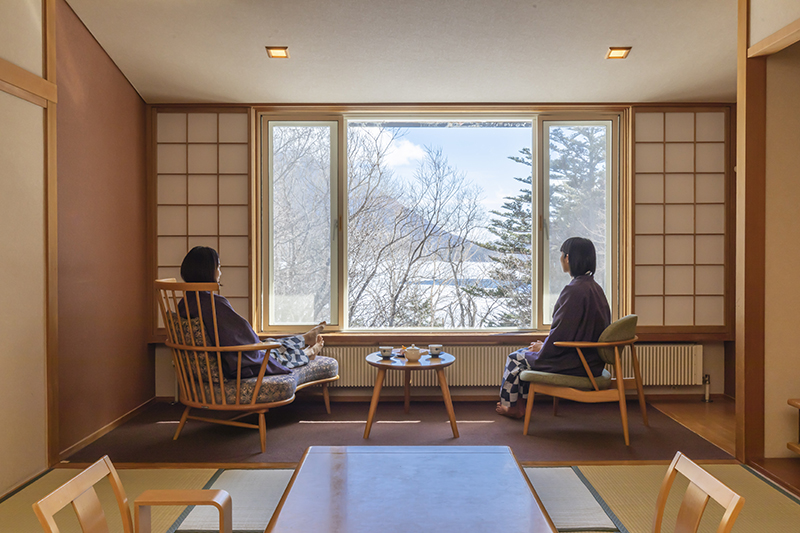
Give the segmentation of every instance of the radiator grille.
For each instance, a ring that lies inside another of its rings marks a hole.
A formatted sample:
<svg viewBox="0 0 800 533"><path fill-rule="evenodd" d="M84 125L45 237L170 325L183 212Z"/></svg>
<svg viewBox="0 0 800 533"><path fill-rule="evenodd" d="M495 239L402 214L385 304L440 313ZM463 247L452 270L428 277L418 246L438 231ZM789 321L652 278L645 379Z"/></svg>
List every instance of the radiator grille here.
<svg viewBox="0 0 800 533"><path fill-rule="evenodd" d="M637 344L636 349L640 362L643 385L702 385L703 364L702 357L702 345L692 344ZM524 346L512 346L448 347L443 349L456 357L456 362L444 370L449 386L499 386L507 354ZM339 361L340 380L330 383L330 387L372 387L378 370L366 364L365 355L375 351L375 347L326 347L323 354ZM434 372L412 372L412 386L439 386ZM403 372L387 372L384 386L397 387L402 386ZM626 376L633 376L632 366L628 348L623 354L623 370Z"/></svg>
<svg viewBox="0 0 800 533"><path fill-rule="evenodd" d="M702 385L703 369L703 354L702 345L696 344L635 344L636 349L641 369L643 385L663 386L682 385ZM630 355L630 351L627 347L622 355L622 364L625 377L633 377L633 369ZM609 371L614 375L613 367L609 367Z"/></svg>
<svg viewBox="0 0 800 533"><path fill-rule="evenodd" d="M510 346L452 347L444 346L443 350L456 356L456 362L443 370L449 386L499 386L501 380L506 357L511 352L524 346ZM365 358L367 354L376 351L374 347L324 347L324 355L335 358L339 361L339 380L330 384L331 387L370 387L374 385L377 369L367 364ZM412 386L439 386L435 372L428 371L424 372L412 372ZM384 386L403 386L403 372L387 372Z"/></svg>

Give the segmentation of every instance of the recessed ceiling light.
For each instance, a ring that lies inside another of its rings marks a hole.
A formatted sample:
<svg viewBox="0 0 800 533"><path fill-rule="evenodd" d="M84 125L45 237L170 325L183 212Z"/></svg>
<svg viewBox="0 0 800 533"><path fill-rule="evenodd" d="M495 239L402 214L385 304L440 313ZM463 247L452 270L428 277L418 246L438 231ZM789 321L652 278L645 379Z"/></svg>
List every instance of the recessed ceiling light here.
<svg viewBox="0 0 800 533"><path fill-rule="evenodd" d="M270 58L285 58L283 59L289 58L288 47L286 46L267 46L266 49L267 53Z"/></svg>
<svg viewBox="0 0 800 533"><path fill-rule="evenodd" d="M610 47L605 57L607 59L625 59L628 55L632 47Z"/></svg>

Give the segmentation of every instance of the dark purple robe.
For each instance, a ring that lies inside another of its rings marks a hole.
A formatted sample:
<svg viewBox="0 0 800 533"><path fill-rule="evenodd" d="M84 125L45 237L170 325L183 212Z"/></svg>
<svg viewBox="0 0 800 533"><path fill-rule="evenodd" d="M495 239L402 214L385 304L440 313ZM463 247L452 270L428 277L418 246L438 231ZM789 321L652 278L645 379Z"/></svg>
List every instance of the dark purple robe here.
<svg viewBox="0 0 800 533"><path fill-rule="evenodd" d="M526 358L532 369L545 372L581 376L587 375L575 348L556 347L553 342L562 341L584 341L595 342L610 323L611 318L609 305L601 287L595 282L592 275L582 275L574 278L563 289L555 305L550 332L539 352L526 352ZM594 376L600 376L605 364L594 349L581 349Z"/></svg>
<svg viewBox="0 0 800 533"><path fill-rule="evenodd" d="M219 336L219 346L231 346L257 344L262 342L247 320L237 313L226 299L215 293L214 298ZM247 378L257 376L266 352L260 349L259 351L242 352L242 367L241 378ZM211 343L215 344L215 339L213 317L209 292L199 292L203 322ZM223 375L227 379L235 379L237 374L238 352L222 352ZM265 375L286 374L291 373L289 369L279 363L270 354ZM192 319L198 316L197 308L197 298L195 292L186 292L186 298L189 309L189 315ZM186 307L183 300L179 304L179 312L182 317L186 318Z"/></svg>

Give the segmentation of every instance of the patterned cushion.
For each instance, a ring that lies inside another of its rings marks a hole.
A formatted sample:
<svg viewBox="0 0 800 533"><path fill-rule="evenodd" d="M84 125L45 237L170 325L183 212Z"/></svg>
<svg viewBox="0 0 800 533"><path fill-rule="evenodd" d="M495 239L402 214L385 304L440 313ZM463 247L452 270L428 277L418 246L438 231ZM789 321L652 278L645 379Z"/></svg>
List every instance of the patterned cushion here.
<svg viewBox="0 0 800 533"><path fill-rule="evenodd" d="M330 377L335 377L338 373L338 360L328 357L318 356L306 365L294 369L288 374L265 376L262 380L262 385L259 390L256 403L270 403L289 399L295 394L296 385ZM246 404L250 402L257 382L257 377L241 380L241 386L240 403ZM226 403L231 404L236 404L236 380L226 380L225 385ZM221 398L219 385L215 385L214 391L216 398ZM209 385L205 384L206 394L210 395Z"/></svg>
<svg viewBox="0 0 800 533"><path fill-rule="evenodd" d="M531 370L527 370L520 373L520 380L540 384L558 386L590 391L594 389L589 378L586 377L549 373ZM595 378L598 386L601 390L608 389L611 383L611 375L608 371L604 369L601 376Z"/></svg>
<svg viewBox="0 0 800 533"><path fill-rule="evenodd" d="M178 339L178 343L185 343L192 346L192 338L195 346L213 345L207 337L204 339L201 319L197 317L187 320L173 313L173 320L178 320L183 332L183 337ZM191 362L192 371L196 376L197 368L195 365L195 357L197 357L197 361L203 381L208 382L208 374L206 362L206 352L197 352L191 351L188 352ZM214 383L219 383L220 377L219 367L216 358L218 352L209 352L209 363L208 368L210 369L211 379Z"/></svg>
<svg viewBox="0 0 800 533"><path fill-rule="evenodd" d="M338 361L330 357L318 356L306 365L298 367L292 370L292 373L297 376L297 383L298 385L317 380L334 377L338 375Z"/></svg>

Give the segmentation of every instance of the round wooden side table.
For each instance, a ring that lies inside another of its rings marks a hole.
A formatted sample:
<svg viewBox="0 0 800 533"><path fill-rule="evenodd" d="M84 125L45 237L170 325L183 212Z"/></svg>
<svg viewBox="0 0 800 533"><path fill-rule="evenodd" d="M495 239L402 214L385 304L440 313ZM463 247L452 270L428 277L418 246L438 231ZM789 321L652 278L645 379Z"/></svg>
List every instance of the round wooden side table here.
<svg viewBox="0 0 800 533"><path fill-rule="evenodd" d="M405 412L408 413L410 408L410 379L412 371L432 370L436 372L439 384L443 394L443 399L449 417L454 438L459 437L454 411L448 385L444 373L444 368L455 362L455 357L448 353L443 352L437 356L424 355L417 362L412 362L400 356L393 356L389 358L383 358L378 351L366 356L366 360L369 365L379 368L375 383L364 435L365 440L369 437L385 376L388 370L398 370L404 372L404 404Z"/></svg>

